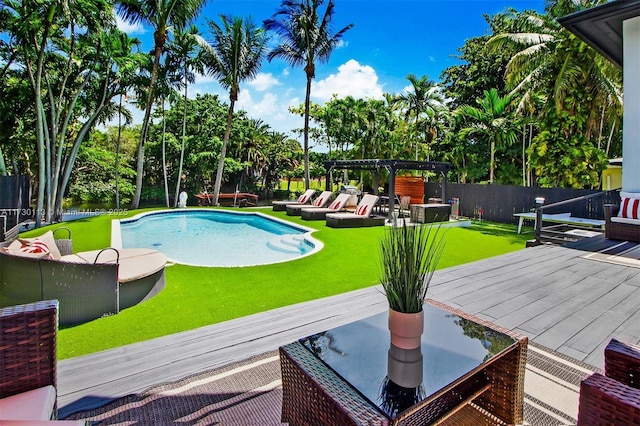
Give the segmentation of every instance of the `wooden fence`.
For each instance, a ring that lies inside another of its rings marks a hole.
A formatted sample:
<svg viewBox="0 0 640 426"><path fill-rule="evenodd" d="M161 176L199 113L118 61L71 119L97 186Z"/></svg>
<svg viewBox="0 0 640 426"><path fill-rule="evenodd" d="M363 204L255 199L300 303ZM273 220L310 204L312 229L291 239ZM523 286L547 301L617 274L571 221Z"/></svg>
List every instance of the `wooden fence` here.
<svg viewBox="0 0 640 426"><path fill-rule="evenodd" d="M28 175L14 175L10 176L0 176L0 216L4 217L0 222L0 231L4 231L2 227L11 228L18 223L31 217L32 213L30 206L30 180Z"/></svg>
<svg viewBox="0 0 640 426"><path fill-rule="evenodd" d="M453 199L457 199L460 216L502 223L517 223L517 219L512 214L531 211L535 206L535 197L544 197L545 205L586 195L594 194L601 191L554 188L522 187L520 186L498 185L459 184L449 183L446 188L446 200L441 200L445 203L451 203ZM546 210L544 214L571 213L572 216L593 219L604 219L604 203L618 204L620 200L618 191L605 191L603 195ZM437 182L425 182L425 201L429 198L442 198L442 184Z"/></svg>

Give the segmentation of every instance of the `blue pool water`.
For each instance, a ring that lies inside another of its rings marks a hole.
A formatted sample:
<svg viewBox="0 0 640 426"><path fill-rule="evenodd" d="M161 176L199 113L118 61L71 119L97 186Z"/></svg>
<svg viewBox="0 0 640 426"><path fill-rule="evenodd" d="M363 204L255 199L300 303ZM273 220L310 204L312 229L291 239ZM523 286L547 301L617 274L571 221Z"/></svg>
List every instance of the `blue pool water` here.
<svg viewBox="0 0 640 426"><path fill-rule="evenodd" d="M172 261L183 264L202 266L245 266L275 263L299 258L310 253L319 248L319 243L308 235L310 229L305 229L255 213L238 213L229 211L193 210L180 211L173 210L143 214L132 219L120 220L122 248L151 248L162 252Z"/></svg>

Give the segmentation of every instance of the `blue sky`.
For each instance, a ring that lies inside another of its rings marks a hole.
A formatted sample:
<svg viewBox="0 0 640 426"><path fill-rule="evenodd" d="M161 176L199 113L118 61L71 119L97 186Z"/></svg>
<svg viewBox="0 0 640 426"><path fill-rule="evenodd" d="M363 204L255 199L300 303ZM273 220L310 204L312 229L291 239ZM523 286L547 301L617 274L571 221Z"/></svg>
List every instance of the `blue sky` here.
<svg viewBox="0 0 640 426"><path fill-rule="evenodd" d="M336 7L333 22L333 30L337 31L352 22L355 26L344 35L342 45L334 51L328 63L316 64L316 76L312 88L312 101L323 105L334 93L340 97L351 95L358 98L379 98L385 93L402 93L408 89L407 74L424 75L438 82L443 69L459 63L454 56L466 39L487 34L488 26L482 15L492 15L511 7L520 10L543 10L545 0L335 0ZM271 62L265 61L256 80L242 83L237 108L246 110L251 118L261 118L275 130L290 134L291 129L303 127L303 120L288 112L288 106L298 106L304 102L305 86L305 74L301 68L291 68L283 60L275 59ZM206 7L202 16L219 22L219 14L252 18L257 24L271 16L280 4L280 0L211 0ZM228 93L209 77L201 76L189 90L193 97L197 93L215 93L227 102ZM128 33L141 39L145 47L151 47L152 28L122 26ZM208 28L203 17L196 23L206 40L209 36ZM134 114L140 121L142 114Z"/></svg>

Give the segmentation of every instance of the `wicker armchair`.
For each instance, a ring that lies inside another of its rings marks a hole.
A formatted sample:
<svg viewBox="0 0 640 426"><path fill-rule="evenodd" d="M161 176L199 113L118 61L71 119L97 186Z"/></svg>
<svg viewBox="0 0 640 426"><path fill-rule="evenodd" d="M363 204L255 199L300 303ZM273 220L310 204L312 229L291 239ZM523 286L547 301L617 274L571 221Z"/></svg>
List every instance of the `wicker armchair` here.
<svg viewBox="0 0 640 426"><path fill-rule="evenodd" d="M604 204L605 220L605 238L613 240L627 241L640 242L640 224L624 223L612 221L611 219L617 216L620 206L611 204Z"/></svg>
<svg viewBox="0 0 640 426"><path fill-rule="evenodd" d="M590 376L581 383L579 403L578 425L640 425L640 347L634 345L622 343L612 338L605 350L605 376L597 373Z"/></svg>

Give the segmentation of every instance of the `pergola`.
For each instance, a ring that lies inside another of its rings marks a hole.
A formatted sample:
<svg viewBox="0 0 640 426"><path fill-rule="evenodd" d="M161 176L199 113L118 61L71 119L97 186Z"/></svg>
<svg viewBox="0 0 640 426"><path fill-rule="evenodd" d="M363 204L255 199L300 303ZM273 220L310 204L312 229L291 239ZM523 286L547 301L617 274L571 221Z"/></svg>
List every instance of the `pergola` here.
<svg viewBox="0 0 640 426"><path fill-rule="evenodd" d="M637 71L640 67L640 0L610 1L609 2L560 18L559 23L595 49L619 67L623 67L624 109L623 144L623 161L622 190L630 192L640 192L640 119L640 80L637 76Z"/></svg>
<svg viewBox="0 0 640 426"><path fill-rule="evenodd" d="M388 219L391 220L391 215L395 207L395 177L398 170L415 170L428 171L440 173L443 178L442 185L442 199L446 200L447 172L452 169L452 165L447 162L418 161L391 159L364 159L360 160L347 160L325 161L324 164L326 171L326 190L331 190L330 172L334 170L366 170L374 172L374 194L378 195L378 189L379 173L382 168L389 173L389 204Z"/></svg>

